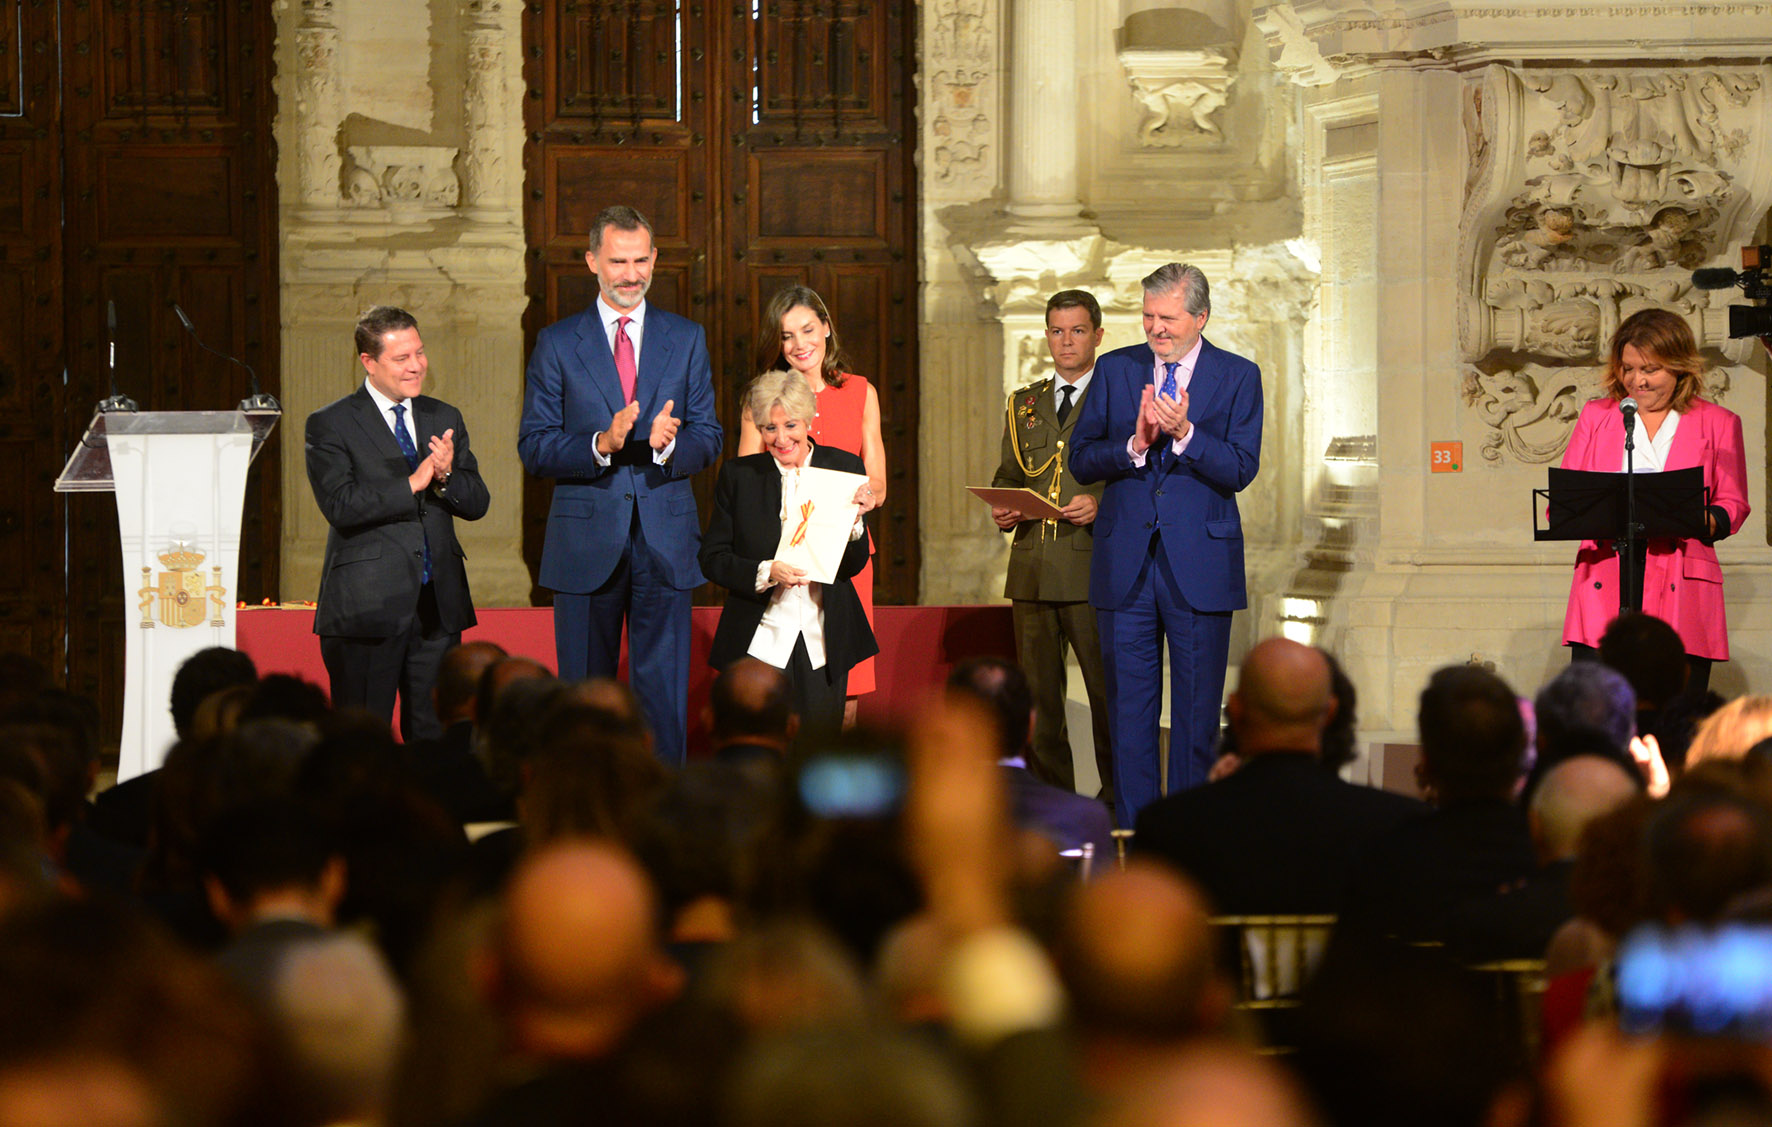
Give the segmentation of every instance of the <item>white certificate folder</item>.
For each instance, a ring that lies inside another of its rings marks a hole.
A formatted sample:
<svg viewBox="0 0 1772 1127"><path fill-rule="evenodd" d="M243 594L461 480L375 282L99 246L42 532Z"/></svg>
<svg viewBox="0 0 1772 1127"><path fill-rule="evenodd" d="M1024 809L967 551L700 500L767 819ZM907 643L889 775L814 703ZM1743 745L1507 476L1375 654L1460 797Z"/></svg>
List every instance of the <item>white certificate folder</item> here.
<svg viewBox="0 0 1772 1127"><path fill-rule="evenodd" d="M774 558L805 571L809 580L821 583L834 583L860 508L854 499L857 492L868 480L867 475L812 467L800 469L797 498L785 516L780 540Z"/></svg>

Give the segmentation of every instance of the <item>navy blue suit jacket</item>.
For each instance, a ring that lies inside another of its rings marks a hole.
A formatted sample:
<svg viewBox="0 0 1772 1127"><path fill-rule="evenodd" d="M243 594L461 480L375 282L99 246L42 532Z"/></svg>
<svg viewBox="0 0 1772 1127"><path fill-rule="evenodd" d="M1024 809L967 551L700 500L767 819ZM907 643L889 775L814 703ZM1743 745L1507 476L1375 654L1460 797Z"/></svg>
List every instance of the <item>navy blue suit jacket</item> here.
<svg viewBox="0 0 1772 1127"><path fill-rule="evenodd" d="M589 593L602 585L618 566L636 510L648 544L665 561L677 589L687 590L704 582L696 561L701 526L689 477L714 463L722 446L704 330L693 322L647 304L634 394L640 412L624 446L606 467L596 464L594 436L608 429L624 402L609 340L595 306L543 329L529 361L518 447L522 463L532 475L556 478L539 575L540 584L556 592ZM656 465L648 439L652 421L668 399L674 402L672 413L682 420L673 454L665 466Z"/></svg>
<svg viewBox="0 0 1772 1127"><path fill-rule="evenodd" d="M1073 477L1081 483L1106 482L1095 524L1089 603L1100 610L1123 609L1142 569L1151 535L1160 529L1172 571L1189 605L1198 612L1226 612L1247 607L1243 539L1236 494L1252 481L1258 471L1263 419L1263 397L1259 367L1252 362L1204 341L1190 382L1188 418L1195 429L1181 457L1160 459L1154 446L1142 468L1134 468L1126 446L1133 433L1144 387L1151 383L1155 357L1148 344L1119 349L1101 357L1072 436L1071 465Z"/></svg>

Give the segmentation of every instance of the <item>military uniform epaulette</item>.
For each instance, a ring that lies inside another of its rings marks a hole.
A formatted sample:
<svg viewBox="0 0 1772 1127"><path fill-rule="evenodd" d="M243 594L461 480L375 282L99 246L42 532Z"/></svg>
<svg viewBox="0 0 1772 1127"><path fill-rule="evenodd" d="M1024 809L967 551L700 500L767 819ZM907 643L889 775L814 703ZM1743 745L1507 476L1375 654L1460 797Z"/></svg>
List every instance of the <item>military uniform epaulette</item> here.
<svg viewBox="0 0 1772 1127"><path fill-rule="evenodd" d="M1035 394L1050 391L1053 381L1053 377L1048 377L1033 382L1017 389L1012 395L1019 397L1031 393Z"/></svg>

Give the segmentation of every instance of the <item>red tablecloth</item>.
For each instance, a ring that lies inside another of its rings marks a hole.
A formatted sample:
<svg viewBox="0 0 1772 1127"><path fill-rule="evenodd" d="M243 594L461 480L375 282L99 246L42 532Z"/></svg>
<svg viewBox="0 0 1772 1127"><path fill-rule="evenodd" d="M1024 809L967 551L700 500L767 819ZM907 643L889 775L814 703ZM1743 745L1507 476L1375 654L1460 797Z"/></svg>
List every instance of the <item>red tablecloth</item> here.
<svg viewBox="0 0 1772 1127"><path fill-rule="evenodd" d="M994 655L1014 659L1014 648L1010 609L1006 606L877 606L875 629L881 650L877 691L860 699L863 720L890 721L915 708L931 687L941 683L955 664L971 656ZM252 657L261 673L290 673L325 687L329 684L320 656L317 637L312 633L313 610L296 608L244 608L238 617L237 646ZM511 653L534 658L550 668L556 667L551 607L479 609L479 624L464 634L464 640L493 640ZM717 607L696 607L693 612L689 718L689 745L699 747L703 736L702 713L713 674L706 661L720 611Z"/></svg>

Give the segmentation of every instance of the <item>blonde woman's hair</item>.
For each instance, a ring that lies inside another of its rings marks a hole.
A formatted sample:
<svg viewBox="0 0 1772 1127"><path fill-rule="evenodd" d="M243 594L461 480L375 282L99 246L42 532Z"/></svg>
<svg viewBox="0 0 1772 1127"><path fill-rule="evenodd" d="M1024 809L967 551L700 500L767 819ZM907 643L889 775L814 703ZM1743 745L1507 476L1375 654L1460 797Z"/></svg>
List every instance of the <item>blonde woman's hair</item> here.
<svg viewBox="0 0 1772 1127"><path fill-rule="evenodd" d="M1687 766L1710 760L1740 761L1751 747L1772 734L1772 695L1745 695L1728 702L1700 724L1687 751Z"/></svg>

